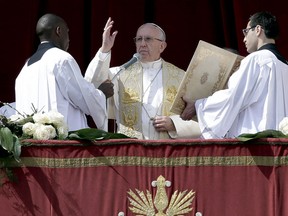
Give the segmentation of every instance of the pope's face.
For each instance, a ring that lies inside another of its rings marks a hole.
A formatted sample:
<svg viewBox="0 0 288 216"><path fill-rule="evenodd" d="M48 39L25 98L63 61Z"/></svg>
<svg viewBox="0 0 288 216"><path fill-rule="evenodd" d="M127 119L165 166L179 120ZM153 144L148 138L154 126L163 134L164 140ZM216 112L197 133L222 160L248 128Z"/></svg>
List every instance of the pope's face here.
<svg viewBox="0 0 288 216"><path fill-rule="evenodd" d="M136 50L141 56L141 61L144 62L150 62L155 61L159 59L161 54L164 50L166 47L166 43L167 42L163 41L163 37L161 31L152 25L150 24L145 24L138 29L135 39L136 49Z"/></svg>

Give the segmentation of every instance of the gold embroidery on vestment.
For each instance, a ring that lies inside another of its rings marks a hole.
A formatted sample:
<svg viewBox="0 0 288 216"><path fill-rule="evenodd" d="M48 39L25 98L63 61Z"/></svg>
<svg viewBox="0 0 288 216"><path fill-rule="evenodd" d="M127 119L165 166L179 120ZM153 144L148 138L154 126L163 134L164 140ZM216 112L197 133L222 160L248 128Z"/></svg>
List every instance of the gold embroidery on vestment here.
<svg viewBox="0 0 288 216"><path fill-rule="evenodd" d="M140 98L139 93L130 88L126 88L123 94L122 102L126 104L138 102L136 101L140 101Z"/></svg>
<svg viewBox="0 0 288 216"><path fill-rule="evenodd" d="M143 78L143 70L141 64L138 62L131 66L120 75L119 86L119 95L120 97L119 112L120 121L119 132L131 137L143 138L142 135L142 121L141 123L142 116ZM159 115L168 116L174 115L170 111L171 106L177 93L177 90L181 82L185 72L177 67L169 63L162 60L162 72L163 92L162 109ZM159 135L159 139L168 139L169 137L167 132L160 132ZM155 116L151 116L152 119ZM129 106L133 106L132 108Z"/></svg>

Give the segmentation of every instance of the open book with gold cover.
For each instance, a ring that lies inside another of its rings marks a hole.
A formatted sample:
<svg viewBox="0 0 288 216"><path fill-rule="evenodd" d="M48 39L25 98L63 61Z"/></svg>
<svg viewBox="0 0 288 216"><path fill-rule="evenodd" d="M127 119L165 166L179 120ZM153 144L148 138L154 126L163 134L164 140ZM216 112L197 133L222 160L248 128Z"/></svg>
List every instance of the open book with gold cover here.
<svg viewBox="0 0 288 216"><path fill-rule="evenodd" d="M185 104L182 98L184 95L192 101L210 96L216 91L225 88L227 82L231 74L237 70L243 57L228 50L211 44L200 40L182 81L179 88L174 101L171 107L170 111L176 114L181 114L185 108Z"/></svg>

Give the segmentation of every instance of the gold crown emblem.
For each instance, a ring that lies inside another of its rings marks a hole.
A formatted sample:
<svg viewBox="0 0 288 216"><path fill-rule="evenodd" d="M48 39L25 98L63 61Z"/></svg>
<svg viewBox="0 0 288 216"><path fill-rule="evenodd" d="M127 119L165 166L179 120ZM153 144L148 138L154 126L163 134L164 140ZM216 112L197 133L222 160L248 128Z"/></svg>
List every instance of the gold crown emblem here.
<svg viewBox="0 0 288 216"><path fill-rule="evenodd" d="M157 188L156 194L153 200L151 193L147 190L145 196L145 193L136 189L137 194L130 189L128 198L130 202L129 208L132 212L138 216L170 216L183 215L189 213L192 209L192 202L195 196L195 192L191 191L187 193L187 190L178 193L178 190L174 191L169 203L167 194L164 186L171 187L171 182L166 180L161 174L157 179L157 181L152 181L152 186ZM167 211L164 213L165 209Z"/></svg>

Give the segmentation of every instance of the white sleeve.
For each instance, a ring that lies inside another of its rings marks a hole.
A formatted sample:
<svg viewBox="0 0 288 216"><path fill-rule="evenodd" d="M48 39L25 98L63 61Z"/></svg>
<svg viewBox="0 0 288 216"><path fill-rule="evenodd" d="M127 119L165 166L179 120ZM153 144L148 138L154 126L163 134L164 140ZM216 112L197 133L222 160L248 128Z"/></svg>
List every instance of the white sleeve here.
<svg viewBox="0 0 288 216"><path fill-rule="evenodd" d="M93 83L96 88L98 88L102 82L103 82L108 79L112 80L115 74L119 71L119 67L109 68L110 66L111 55L111 51L107 53L103 53L100 51L98 51L95 56L89 64L85 74L85 79L89 82ZM113 79L114 87L114 96L110 98L107 99L107 106L108 114L109 118L114 119L118 119L119 98L118 95L118 84L117 79Z"/></svg>
<svg viewBox="0 0 288 216"><path fill-rule="evenodd" d="M243 59L239 68L235 73L233 73L228 82L228 88L226 89L217 91L213 94L207 98L197 100L195 104L196 111L199 124L203 137L208 138L224 138L225 136L232 126L241 112L252 104L257 101L263 91L263 85L265 85L265 81L260 81L266 79L266 78L259 76L259 65L253 59L247 58Z"/></svg>
<svg viewBox="0 0 288 216"><path fill-rule="evenodd" d="M105 80L110 79L111 79L111 77L109 69L111 57L111 52L107 53L103 53L99 51L98 51L95 56L91 61L89 64L85 73L85 77L84 78L89 82L93 83L96 88L98 88L102 82L103 83Z"/></svg>
<svg viewBox="0 0 288 216"><path fill-rule="evenodd" d="M182 139L199 138L201 135L200 129L198 123L198 122L192 120L188 121L182 120L179 115L172 115L174 116L170 116L170 117L173 122L176 129L176 131L172 131L168 132L170 137L176 139Z"/></svg>
<svg viewBox="0 0 288 216"><path fill-rule="evenodd" d="M102 129L107 131L108 127L108 121L106 107L106 98L102 91L95 88L94 85L85 80L82 75L79 67L75 60L71 56L71 58L64 62L59 73L55 76L60 90L63 96L73 104L74 106L79 108L83 112L88 115L91 115L98 129Z"/></svg>

